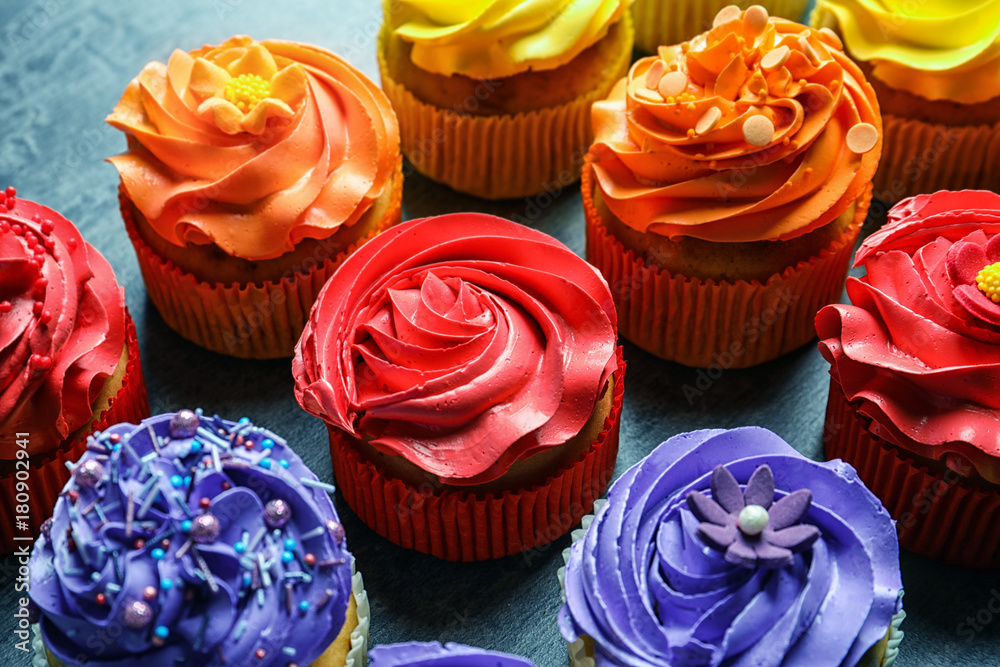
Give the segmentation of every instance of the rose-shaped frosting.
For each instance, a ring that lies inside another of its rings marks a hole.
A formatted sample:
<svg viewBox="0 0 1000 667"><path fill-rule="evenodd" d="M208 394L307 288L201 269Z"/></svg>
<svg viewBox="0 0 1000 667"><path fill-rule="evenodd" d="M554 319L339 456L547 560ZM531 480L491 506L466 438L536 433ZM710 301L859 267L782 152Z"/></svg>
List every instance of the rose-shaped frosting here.
<svg viewBox="0 0 1000 667"><path fill-rule="evenodd" d="M755 426L728 430L706 430L678 435L663 443L612 485L606 505L600 509L583 538L573 545L565 573L566 602L559 617L561 632L569 643L584 635L594 639L596 665L659 666L855 666L863 654L885 636L898 606L901 587L897 540L892 519L850 466L840 460L821 464L805 458L772 432ZM795 496L790 491L808 488L813 498L801 525L818 529L819 537L795 554L790 564L777 567L751 567L734 562L699 538L699 517L691 510L688 497L700 493L724 505L736 502L731 488L717 495L711 490L714 466L723 465L744 487L748 498L763 502L767 496L749 486L754 473L766 463L773 472L775 507Z"/></svg>
<svg viewBox="0 0 1000 667"><path fill-rule="evenodd" d="M90 441L32 553L30 596L39 609L42 637L49 652L66 664L97 664L112 667L195 665L252 665L284 667L291 662L308 665L326 649L344 624L351 587L350 557L328 490L278 436L243 419L236 423L188 411L145 419L140 425L118 424Z"/></svg>
<svg viewBox="0 0 1000 667"><path fill-rule="evenodd" d="M0 433L31 432L31 455L57 447L70 434L88 424L93 415L92 402L120 362L125 342L124 295L109 264L93 247L84 241L75 226L55 211L30 201L17 198L13 187L0 192ZM13 458L14 449L0 452L0 458Z"/></svg>
<svg viewBox="0 0 1000 667"><path fill-rule="evenodd" d="M449 643L443 646L438 642L412 642L379 646L371 650L369 654L371 667L534 667L532 663L526 659L508 654L480 649L455 643Z"/></svg>
<svg viewBox="0 0 1000 667"><path fill-rule="evenodd" d="M638 60L606 101L595 103L592 115L596 139L590 155L602 198L614 215L635 230L671 237L688 236L722 243L790 239L817 229L844 213L862 194L875 171L881 150L881 122L875 94L855 64L840 50L837 36L771 17L758 5L741 13L734 6L720 13L712 30L680 45L660 48L658 55Z"/></svg>
<svg viewBox="0 0 1000 667"><path fill-rule="evenodd" d="M977 283L978 274L1000 260L1000 194L982 191L942 192L905 199L890 211L888 224L861 244L854 265L866 267L867 276L848 279L847 289L852 305L827 305L817 316L820 349L849 400L862 402L858 410L872 420L874 434L926 458L942 460L964 474L970 474L969 463L981 477L1000 484L1000 399L996 391L1000 365L1000 308ZM989 281L991 269L982 276Z"/></svg>
<svg viewBox="0 0 1000 667"><path fill-rule="evenodd" d="M593 412L595 403L615 367L616 317L609 288L599 272L553 238L509 221L481 214L456 214L411 221L376 237L353 254L323 288L296 349L293 365L296 397L304 409L356 437L371 438L374 447L402 457L447 483L476 484L497 478L517 460L563 443L578 433Z"/></svg>
<svg viewBox="0 0 1000 667"><path fill-rule="evenodd" d="M874 76L894 87L930 100L950 100L970 104L984 102L1000 94L1000 0L921 0L917 2L902 0L818 0L812 23L836 28L842 34L847 51L858 60L872 63Z"/></svg>
<svg viewBox="0 0 1000 667"><path fill-rule="evenodd" d="M610 26L618 22L633 0L589 0L585 2L562 0L476 0L469 2L441 2L434 0L384 0L386 18L393 34L413 44L411 59L421 69L446 76L459 74L478 79L509 77L526 71L553 69L564 65L605 36Z"/></svg>
<svg viewBox="0 0 1000 667"><path fill-rule="evenodd" d="M213 243L231 255L249 259L273 258L291 250L303 238L325 238L344 225L352 225L390 185L399 155L399 127L387 98L373 83L339 57L318 47L283 41L256 42L247 37L234 37L218 46L207 46L189 53L174 51L167 65L151 62L129 85L107 122L129 135L129 152L112 158L129 197L161 237L176 245Z"/></svg>

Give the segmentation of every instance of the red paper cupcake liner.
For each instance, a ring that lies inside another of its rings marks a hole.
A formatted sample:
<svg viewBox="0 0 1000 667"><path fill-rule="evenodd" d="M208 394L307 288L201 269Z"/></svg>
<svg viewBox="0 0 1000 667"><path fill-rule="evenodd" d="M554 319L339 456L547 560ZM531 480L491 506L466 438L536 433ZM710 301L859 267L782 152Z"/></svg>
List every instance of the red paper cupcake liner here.
<svg viewBox="0 0 1000 667"><path fill-rule="evenodd" d="M997 190L1000 186L1000 125L948 126L883 114L883 151L874 180L874 197L888 203L894 203L904 198L922 193L931 193L941 190L980 189Z"/></svg>
<svg viewBox="0 0 1000 667"><path fill-rule="evenodd" d="M694 367L743 368L766 362L803 345L816 336L814 318L821 306L839 302L855 242L866 217L871 199L871 185L857 202L855 218L842 235L815 256L771 277L766 283L739 281L732 283L698 279L672 274L656 267L649 267L606 229L593 202L593 171L588 162L583 171L582 189L587 226L586 259L599 269L611 287L617 311L620 335L660 358Z"/></svg>
<svg viewBox="0 0 1000 667"><path fill-rule="evenodd" d="M128 352L127 364L121 387L89 430L67 445L61 446L52 452L30 458L27 481L17 477L25 473L10 462L7 466L10 471L0 477L0 553L9 553L24 545L31 546L31 540L36 537L43 522L50 517L56 501L70 475L67 462L76 462L86 450L87 436L121 422L137 423L150 415L147 392L141 367L139 350L134 323L126 312L126 344ZM28 483L27 503L18 502L18 481ZM16 525L17 518L26 515L28 528ZM21 511L26 503L28 512Z"/></svg>
<svg viewBox="0 0 1000 667"><path fill-rule="evenodd" d="M391 204L376 226L365 238L333 257L328 257L310 270L276 281L265 281L260 284L224 284L203 282L160 257L138 234L132 214L131 204L121 187L119 193L122 217L135 250L148 295L162 317L170 327L186 339L215 352L242 358L264 359L290 357L307 320L313 303L322 287L344 258L373 237L399 221L400 217L403 179L400 165L394 178Z"/></svg>
<svg viewBox="0 0 1000 667"><path fill-rule="evenodd" d="M841 458L856 468L861 479L881 500L897 524L900 546L918 554L947 563L969 567L986 568L1000 567L1000 490L990 490L969 484L951 470L935 471L921 464L870 431L870 420L858 413L859 405L849 402L838 382L831 380L824 435L826 459Z"/></svg>
<svg viewBox="0 0 1000 667"><path fill-rule="evenodd" d="M478 495L459 490L417 487L386 475L356 451L342 431L328 426L334 473L337 485L351 509L372 529L395 544L450 561L477 561L523 553L545 545L565 534L593 509L594 502L606 489L613 475L618 451L619 420L622 406L625 368L622 349L618 347L612 408L599 435L580 459L533 488Z"/></svg>

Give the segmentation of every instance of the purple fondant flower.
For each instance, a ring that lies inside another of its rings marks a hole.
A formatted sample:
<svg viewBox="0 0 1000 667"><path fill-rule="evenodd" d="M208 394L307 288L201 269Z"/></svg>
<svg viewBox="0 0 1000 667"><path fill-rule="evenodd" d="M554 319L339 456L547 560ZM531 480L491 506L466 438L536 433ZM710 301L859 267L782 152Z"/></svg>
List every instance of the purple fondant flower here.
<svg viewBox="0 0 1000 667"><path fill-rule="evenodd" d="M696 533L710 548L725 552L724 558L728 562L746 567L780 568L793 563L793 554L808 547L819 537L820 531L816 526L798 523L808 511L812 500L812 493L806 489L798 490L774 502L775 485L771 469L766 465L757 467L743 491L730 471L720 464L713 471L711 481L712 498L698 491L691 491L686 498L688 507L700 522Z"/></svg>

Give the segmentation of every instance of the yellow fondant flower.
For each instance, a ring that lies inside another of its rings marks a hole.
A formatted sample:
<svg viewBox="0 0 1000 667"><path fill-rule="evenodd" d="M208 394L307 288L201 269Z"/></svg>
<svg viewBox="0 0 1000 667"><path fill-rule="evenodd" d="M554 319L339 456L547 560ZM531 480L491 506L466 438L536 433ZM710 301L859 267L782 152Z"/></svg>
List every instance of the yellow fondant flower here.
<svg viewBox="0 0 1000 667"><path fill-rule="evenodd" d="M301 66L293 63L279 69L272 54L261 45L246 38L230 40L204 55L194 59L188 89L198 103L197 115L210 118L218 128L229 135L244 132L259 134L263 132L270 118L291 118L306 92L306 75Z"/></svg>

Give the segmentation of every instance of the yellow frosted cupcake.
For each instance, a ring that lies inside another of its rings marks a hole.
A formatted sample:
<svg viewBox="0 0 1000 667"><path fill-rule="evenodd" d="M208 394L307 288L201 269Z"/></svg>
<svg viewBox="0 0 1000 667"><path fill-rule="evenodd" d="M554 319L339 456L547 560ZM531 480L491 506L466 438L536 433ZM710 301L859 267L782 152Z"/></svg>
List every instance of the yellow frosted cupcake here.
<svg viewBox="0 0 1000 667"><path fill-rule="evenodd" d="M628 10L631 0L564 1L483 0L461 3L442 3L431 0L384 0L385 24L379 38L379 59L383 86L399 117L403 152L420 172L461 192L491 199L519 197L564 187L579 177L582 158L592 137L589 119L591 103L604 97L628 68L633 44L633 26Z"/></svg>
<svg viewBox="0 0 1000 667"><path fill-rule="evenodd" d="M734 4L731 0L635 0L632 10L636 28L635 42L638 49L647 53L655 53L659 46L680 43L711 29L719 12L730 5L742 10L756 4L767 10L769 14L793 20L801 20L809 0L740 0Z"/></svg>
<svg viewBox="0 0 1000 667"><path fill-rule="evenodd" d="M134 245L150 298L168 325L187 338L211 350L240 357L265 358L290 356L316 294L342 258L381 230L399 221L402 180L397 121L388 100L375 84L335 54L315 46L285 41L257 41L240 36L189 52L175 50L167 64L150 62L130 84L106 122L127 134L128 152L109 159L121 175L121 212Z"/></svg>
<svg viewBox="0 0 1000 667"><path fill-rule="evenodd" d="M901 4L892 0L818 0L812 19L813 26L831 28L842 38L846 51L859 63L875 90L883 112L884 132L884 153L874 181L874 197L891 203L912 195L946 189L1000 189L1000 0L926 0Z"/></svg>

